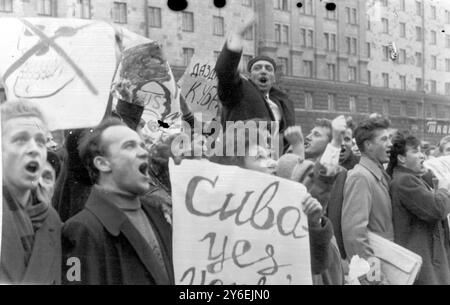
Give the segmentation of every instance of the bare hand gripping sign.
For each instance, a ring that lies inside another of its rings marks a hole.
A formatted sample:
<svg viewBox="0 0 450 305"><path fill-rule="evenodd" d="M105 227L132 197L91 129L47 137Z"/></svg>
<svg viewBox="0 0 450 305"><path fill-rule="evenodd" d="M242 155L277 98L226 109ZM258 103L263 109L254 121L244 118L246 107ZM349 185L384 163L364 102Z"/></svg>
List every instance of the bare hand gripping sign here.
<svg viewBox="0 0 450 305"><path fill-rule="evenodd" d="M301 204L307 193L306 189L303 185L269 175L252 172L233 166L223 166L204 160L184 160L178 167L171 161L169 166L172 185L174 211L173 254L176 283L184 285L235 284L311 284L309 237L306 216L302 210Z"/></svg>

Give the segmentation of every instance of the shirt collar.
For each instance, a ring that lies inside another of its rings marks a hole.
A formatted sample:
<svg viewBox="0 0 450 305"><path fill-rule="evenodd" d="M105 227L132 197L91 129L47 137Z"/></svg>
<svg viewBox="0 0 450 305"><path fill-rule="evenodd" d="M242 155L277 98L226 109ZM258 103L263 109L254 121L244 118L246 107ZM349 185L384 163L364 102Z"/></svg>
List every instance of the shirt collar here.
<svg viewBox="0 0 450 305"><path fill-rule="evenodd" d="M362 155L360 160L360 164L367 169L379 180L381 180L383 176L382 167L381 169L382 165L379 163L377 163L370 158L365 155Z"/></svg>
<svg viewBox="0 0 450 305"><path fill-rule="evenodd" d="M123 193L117 193L108 191L100 186L96 185L95 187L97 188L99 192L106 193L107 193L107 195L110 199L116 206L122 210L127 211L137 210L141 208L141 203L138 196L122 194Z"/></svg>

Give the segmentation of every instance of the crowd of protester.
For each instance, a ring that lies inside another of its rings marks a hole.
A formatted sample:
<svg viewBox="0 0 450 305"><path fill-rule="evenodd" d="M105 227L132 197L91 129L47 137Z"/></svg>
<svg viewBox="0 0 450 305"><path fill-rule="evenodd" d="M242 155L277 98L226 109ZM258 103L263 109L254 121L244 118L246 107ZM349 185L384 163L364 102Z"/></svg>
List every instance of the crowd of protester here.
<svg viewBox="0 0 450 305"><path fill-rule="evenodd" d="M46 118L35 103L23 101L9 101L1 106L3 173L3 223L0 274L0 283L79 284L175 284L172 254L172 201L168 161L173 157L176 163L182 162L182 156L175 154L171 145L175 135L148 148L140 135L143 107L119 100L115 110L107 114L99 125L88 129L59 131L60 146L51 138ZM242 54L244 33L251 26L251 22L229 36L217 61L218 93L221 104L221 121L223 126L230 121L276 122L276 130L269 130L280 145L252 142L246 133L244 154L221 157L212 156L209 161L239 167L291 180L306 186L308 197L299 203L307 216L310 238L311 269L314 284L344 284L350 259L355 255L368 260L375 255L367 233L373 232L410 250L422 257L423 263L415 284L450 284L450 243L448 217L450 210L450 181L437 181L424 166L425 159L450 154L450 137L444 137L437 147L421 141L409 132L392 131L388 118L374 114L356 124L350 117L338 116L333 120L319 119L304 138L300 122L295 121L294 104L287 95L275 86L276 63L268 56L258 56L248 63L248 78L238 74L238 65ZM81 279L71 274L72 258L80 259ZM194 117L182 99L183 119L193 125ZM375 281L366 279L370 284L390 284L386 275ZM228 145L237 138L230 137L215 145Z"/></svg>

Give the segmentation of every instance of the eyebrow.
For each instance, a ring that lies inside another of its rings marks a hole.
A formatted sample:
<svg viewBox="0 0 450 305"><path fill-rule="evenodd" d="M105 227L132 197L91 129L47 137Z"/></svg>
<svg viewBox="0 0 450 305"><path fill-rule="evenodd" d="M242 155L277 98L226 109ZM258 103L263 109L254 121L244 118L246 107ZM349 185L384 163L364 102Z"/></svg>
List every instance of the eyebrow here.
<svg viewBox="0 0 450 305"><path fill-rule="evenodd" d="M129 140L125 142L120 146L123 148L129 144L132 144L137 145L137 141L135 140Z"/></svg>

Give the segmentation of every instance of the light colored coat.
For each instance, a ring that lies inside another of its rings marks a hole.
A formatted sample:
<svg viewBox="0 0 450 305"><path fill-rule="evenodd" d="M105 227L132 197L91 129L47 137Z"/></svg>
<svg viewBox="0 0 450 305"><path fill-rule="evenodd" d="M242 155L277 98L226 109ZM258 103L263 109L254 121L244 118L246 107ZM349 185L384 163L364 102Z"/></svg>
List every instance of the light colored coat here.
<svg viewBox="0 0 450 305"><path fill-rule="evenodd" d="M370 246L368 239L368 232L371 231L389 240L393 241L394 237L392 214L392 207L389 192L389 178L383 169L374 161L363 155L359 163L348 174L344 189L344 194L342 212L342 232L345 249L348 260L354 255L358 255L363 258L367 258L373 256L373 251Z"/></svg>

